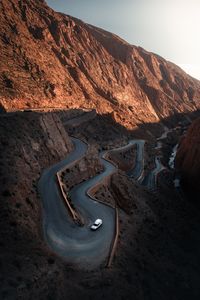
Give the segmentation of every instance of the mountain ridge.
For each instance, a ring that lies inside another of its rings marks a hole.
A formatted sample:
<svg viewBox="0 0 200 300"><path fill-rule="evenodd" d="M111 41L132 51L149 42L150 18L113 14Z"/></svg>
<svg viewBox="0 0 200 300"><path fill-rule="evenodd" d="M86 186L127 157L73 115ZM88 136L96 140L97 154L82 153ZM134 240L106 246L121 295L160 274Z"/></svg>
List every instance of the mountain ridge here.
<svg viewBox="0 0 200 300"><path fill-rule="evenodd" d="M200 107L200 82L188 75L173 63L167 61L159 56L138 47L129 44L118 36L107 31L85 23L79 19L60 13L55 12L42 1L11 0L11 1L2 0L0 4L0 23L2 30L0 34L0 103L7 110L42 107L79 108L79 107L96 108L99 113L112 113L116 121L131 129L138 123L158 121L174 113L194 111Z"/></svg>

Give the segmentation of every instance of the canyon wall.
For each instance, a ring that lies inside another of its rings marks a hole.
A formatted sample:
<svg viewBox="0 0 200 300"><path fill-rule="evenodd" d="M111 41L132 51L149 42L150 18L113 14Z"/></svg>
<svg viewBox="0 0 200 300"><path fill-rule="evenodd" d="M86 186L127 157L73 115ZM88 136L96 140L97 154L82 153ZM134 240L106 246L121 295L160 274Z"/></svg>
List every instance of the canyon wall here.
<svg viewBox="0 0 200 300"><path fill-rule="evenodd" d="M200 83L185 73L180 68L157 55L130 44L113 34L85 23L80 20L64 14L55 12L47 6L43 0L24 0L1 0L0 5L0 104L8 110L39 107L52 107L77 108L81 107L96 108L99 113L114 112L114 119L128 128L133 128L137 123L146 122L153 122L178 112L186 112L195 110L200 107Z"/></svg>
<svg viewBox="0 0 200 300"><path fill-rule="evenodd" d="M23 113L16 113L14 114L4 114L0 116L0 193L1 197L0 206L0 223L1 231L0 252L1 260L0 264L1 272L1 299L15 299L22 294L24 299L31 299L30 294L30 288L34 288L38 277L41 285L40 292L45 289L46 282L54 275L49 273L54 260L44 241L42 229L42 215L41 202L37 190L37 182L43 170L53 164L59 161L66 156L74 148L58 117L53 114ZM35 298L39 298L39 292L35 286ZM57 275L54 281L56 282Z"/></svg>
<svg viewBox="0 0 200 300"><path fill-rule="evenodd" d="M183 188L187 189L191 193L195 195L196 194L197 199L200 191L200 119L196 119L189 128L184 138L183 137L178 150L175 163L176 167L181 174L182 178L182 184Z"/></svg>

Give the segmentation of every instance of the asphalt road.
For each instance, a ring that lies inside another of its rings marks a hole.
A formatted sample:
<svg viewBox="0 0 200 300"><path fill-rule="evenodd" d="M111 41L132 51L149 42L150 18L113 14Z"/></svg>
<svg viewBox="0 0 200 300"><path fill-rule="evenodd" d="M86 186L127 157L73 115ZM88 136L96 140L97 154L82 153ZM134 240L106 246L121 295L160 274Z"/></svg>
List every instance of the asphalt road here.
<svg viewBox="0 0 200 300"><path fill-rule="evenodd" d="M134 168L128 171L127 174L129 177L133 178L138 181L140 182L143 178L144 168L144 147L145 141L143 140L134 140L133 139L132 144L136 144L137 146L136 162Z"/></svg>
<svg viewBox="0 0 200 300"><path fill-rule="evenodd" d="M43 206L43 226L45 238L48 244L52 250L64 258L67 262L75 264L82 268L92 269L98 266L105 261L108 256L113 239L115 230L115 212L113 208L107 206L92 200L86 195L86 191L91 187L113 172L117 169L110 163L101 158L101 160L105 168L104 172L87 181L75 186L70 192L71 197L74 204L84 218L85 225L82 227L77 226L71 219L60 195L57 183L55 179L55 174L62 168L72 162L80 158L86 153L87 145L77 139L73 139L75 149L66 159L44 171L39 182L39 191L41 195ZM96 231L91 231L90 227L96 218L101 218L103 221L103 226Z"/></svg>
<svg viewBox="0 0 200 300"><path fill-rule="evenodd" d="M157 189L156 188L157 177L160 172L166 168L162 165L162 164L159 157L157 155L155 158L155 168L147 174L142 182L142 185L146 186L148 189L153 191Z"/></svg>
<svg viewBox="0 0 200 300"><path fill-rule="evenodd" d="M75 186L70 192L71 199L74 205L84 219L85 226L81 227L76 225L71 218L60 195L59 189L55 177L56 172L71 163L78 160L84 156L87 149L87 145L78 139L72 138L74 145L74 151L67 156L67 158L44 171L39 181L39 191L42 199L43 207L43 228L46 241L51 249L56 253L64 258L69 263L75 264L81 268L92 269L98 266L108 258L115 232L115 211L113 208L93 200L87 195L87 191L94 186L116 171L116 167L112 164L104 159L103 156L107 151L101 152L100 157L101 162L104 166L104 171L92 178ZM140 140L133 140L127 145L112 151L126 149L137 142L138 149L134 174L138 179L143 171L143 153L144 141ZM97 218L103 219L103 225L96 231L91 231L90 227Z"/></svg>
<svg viewBox="0 0 200 300"><path fill-rule="evenodd" d="M155 159L155 168L147 174L141 183L142 185L147 187L150 190L155 191L156 189L157 181L157 177L159 173L165 169L165 168L162 164L159 156L156 156ZM156 149L160 149L162 148L162 144L161 140L167 138L168 133L172 131L172 128L171 130L165 126L164 127L164 131L162 135L158 138L157 139L157 144L155 148ZM176 152L176 149L175 150Z"/></svg>

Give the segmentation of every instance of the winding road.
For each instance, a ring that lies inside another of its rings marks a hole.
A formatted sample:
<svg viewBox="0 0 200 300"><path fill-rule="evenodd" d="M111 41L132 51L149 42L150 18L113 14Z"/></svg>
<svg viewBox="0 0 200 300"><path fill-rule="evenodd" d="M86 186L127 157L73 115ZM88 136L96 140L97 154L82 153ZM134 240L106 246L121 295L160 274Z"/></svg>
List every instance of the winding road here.
<svg viewBox="0 0 200 300"><path fill-rule="evenodd" d="M158 174L163 170L166 168L162 165L162 164L159 156L156 156L155 159L155 168L147 174L142 182L142 185L147 187L149 190L154 191L156 190L157 178Z"/></svg>
<svg viewBox="0 0 200 300"><path fill-rule="evenodd" d="M132 143L132 145L136 144L137 146L136 160L135 165L133 168L134 169L129 170L127 173L128 176L135 179L136 180L140 183L141 182L143 178L144 168L144 147L145 141L143 140L134 140L130 142Z"/></svg>
<svg viewBox="0 0 200 300"><path fill-rule="evenodd" d="M56 253L62 257L68 262L76 265L81 268L89 269L93 269L105 262L109 255L114 237L115 233L115 210L110 206L91 199L88 195L88 191L105 179L115 173L117 169L110 161L106 160L106 153L114 151L121 151L129 148L136 143L137 147L136 163L134 168L127 174L141 183L143 179L144 167L144 140L131 140L128 145L115 149L101 152L99 156L101 162L104 167L104 171L92 178L75 186L70 192L71 199L76 209L81 215L84 220L84 226L82 227L76 225L73 221L62 199L58 185L55 179L55 174L64 167L66 167L80 160L86 153L87 149L87 145L78 139L72 138L74 149L65 159L49 168L44 171L38 183L38 188L42 199L43 207L43 227L45 239L50 248ZM95 231L91 231L90 227L96 218L102 218L103 224L99 230ZM149 182L154 179L148 179Z"/></svg>
<svg viewBox="0 0 200 300"><path fill-rule="evenodd" d="M172 152L169 159L169 163L168 163L170 168L173 169L174 169L174 164L177 151L178 147L178 144L177 144L173 147Z"/></svg>
<svg viewBox="0 0 200 300"><path fill-rule="evenodd" d="M71 198L74 205L84 219L85 226L81 227L77 226L70 217L62 199L61 198L57 184L55 180L55 174L62 168L81 158L85 155L87 148L86 144L79 140L72 137L72 139L74 146L74 151L68 155L68 157L62 161L44 171L39 181L39 192L40 192L43 204L43 226L45 238L48 244L52 250L64 258L68 262L75 264L82 268L92 269L98 266L108 258L115 231L115 210L111 207L93 200L87 195L87 191L95 185L98 184L108 176L116 172L116 167L104 158L106 151L100 153L100 160L104 167L104 171L100 174L74 187L70 192ZM103 220L103 224L101 228L95 232L91 231L90 227L96 218L100 218ZM132 145L132 141L127 145L118 149L124 149Z"/></svg>
<svg viewBox="0 0 200 300"><path fill-rule="evenodd" d="M149 190L154 191L156 190L157 181L157 177L159 173L166 169L166 167L161 163L160 156L156 156L155 159L155 168L146 175L142 182L142 185L146 186ZM162 140L166 139L168 134L177 128L175 128L169 129L168 127L164 126L163 127L164 131L162 135L158 138L157 139L157 144L155 148L156 149L158 150L162 148ZM169 160L169 166L170 168L174 168L174 162L178 146L179 145L175 145L172 151L172 153Z"/></svg>

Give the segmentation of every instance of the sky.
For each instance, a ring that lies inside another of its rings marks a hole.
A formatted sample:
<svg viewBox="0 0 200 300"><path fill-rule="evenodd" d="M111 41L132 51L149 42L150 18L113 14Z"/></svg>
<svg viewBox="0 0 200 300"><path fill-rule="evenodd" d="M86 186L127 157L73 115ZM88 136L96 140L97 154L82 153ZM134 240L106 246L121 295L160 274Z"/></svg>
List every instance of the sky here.
<svg viewBox="0 0 200 300"><path fill-rule="evenodd" d="M116 34L131 44L142 47L149 51L156 53L182 67L188 73L200 80L200 0L46 0L49 6L56 10L78 18L93 25L100 27Z"/></svg>

